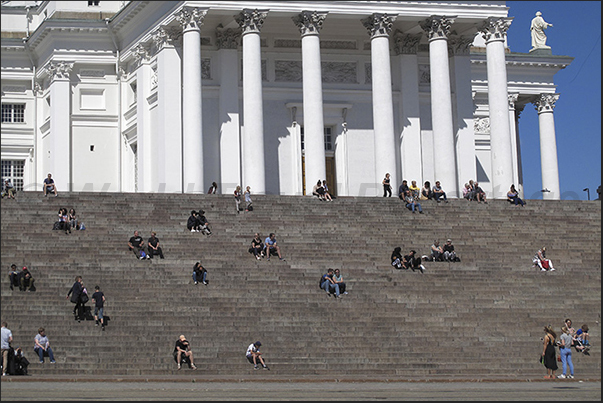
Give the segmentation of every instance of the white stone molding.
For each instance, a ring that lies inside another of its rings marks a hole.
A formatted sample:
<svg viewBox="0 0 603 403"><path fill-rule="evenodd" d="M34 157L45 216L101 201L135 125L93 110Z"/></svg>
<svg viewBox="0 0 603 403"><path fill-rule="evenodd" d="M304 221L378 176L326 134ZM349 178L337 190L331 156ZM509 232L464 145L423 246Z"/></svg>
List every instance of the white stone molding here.
<svg viewBox="0 0 603 403"><path fill-rule="evenodd" d="M322 62L322 81L326 83L342 83L357 84L357 66L356 62Z"/></svg>
<svg viewBox="0 0 603 403"><path fill-rule="evenodd" d="M200 8L196 7L184 7L176 16L176 20L180 23L184 33L190 30L196 30L200 31L200 29L203 24L204 18L207 13L207 9Z"/></svg>
<svg viewBox="0 0 603 403"><path fill-rule="evenodd" d="M455 16L444 16L432 15L432 16L424 20L419 24L423 30L427 33L429 41L437 39L447 39L448 35L449 35L451 26L454 22Z"/></svg>
<svg viewBox="0 0 603 403"><path fill-rule="evenodd" d="M104 70L94 69L80 69L79 71L79 75L80 77L93 78L104 78L105 76L105 72Z"/></svg>
<svg viewBox="0 0 603 403"><path fill-rule="evenodd" d="M448 39L449 53L452 55L461 55L465 56L470 54L470 48L473 42L473 37L458 35L452 33Z"/></svg>
<svg viewBox="0 0 603 403"><path fill-rule="evenodd" d="M33 92L34 96L41 96L44 90L43 86L40 82L36 81L35 81L33 89Z"/></svg>
<svg viewBox="0 0 603 403"><path fill-rule="evenodd" d="M52 81L60 79L64 80L68 79L73 69L74 63L61 61L59 62L50 62L47 68Z"/></svg>
<svg viewBox="0 0 603 403"><path fill-rule="evenodd" d="M292 17L293 22L299 29L302 37L309 35L319 35L320 30L326 17L328 13L327 12L309 11L303 11L297 15Z"/></svg>
<svg viewBox="0 0 603 403"><path fill-rule="evenodd" d="M238 49L239 41L240 36L241 38L241 30L237 29L229 28L225 29L221 23L216 28L216 44L218 49Z"/></svg>
<svg viewBox="0 0 603 403"><path fill-rule="evenodd" d="M490 17L480 25L478 29L484 39L486 44L492 41L504 41L508 30L514 17L502 17L498 18L494 17Z"/></svg>
<svg viewBox="0 0 603 403"><path fill-rule="evenodd" d="M489 117L476 117L474 120L474 132L478 134L490 134L490 121Z"/></svg>
<svg viewBox="0 0 603 403"><path fill-rule="evenodd" d="M404 33L400 30L396 30L393 36L394 44L394 48L396 55L407 54L417 54L420 40L423 34L422 33L416 34L410 34Z"/></svg>
<svg viewBox="0 0 603 403"><path fill-rule="evenodd" d="M544 93L537 96L539 97L532 102L537 107L535 108L538 114L548 112L553 112L554 108L555 108L555 104L559 98L559 94Z"/></svg>
<svg viewBox="0 0 603 403"><path fill-rule="evenodd" d="M302 61L286 61L276 60L275 63L275 81L280 82L302 82Z"/></svg>
<svg viewBox="0 0 603 403"><path fill-rule="evenodd" d="M376 37L386 36L387 38L390 34L393 26L393 22L396 18L396 16L391 16L387 14L375 13L369 17L361 20L362 23L367 30L372 39Z"/></svg>
<svg viewBox="0 0 603 403"><path fill-rule="evenodd" d="M267 17L268 13L268 10L249 9L245 9L235 16L235 21L238 23L242 30L243 35L250 33L255 33L259 34L263 25L264 21Z"/></svg>
<svg viewBox="0 0 603 403"><path fill-rule="evenodd" d="M2 87L2 91L6 93L10 92L13 93L25 93L26 91L26 86L24 85L6 85Z"/></svg>
<svg viewBox="0 0 603 403"><path fill-rule="evenodd" d="M117 73L117 75L118 79L123 80L127 80L129 76L129 71L128 73L127 67L120 63L118 66Z"/></svg>
<svg viewBox="0 0 603 403"><path fill-rule="evenodd" d="M515 110L515 105L518 99L519 95L519 93L510 93L508 94L509 108L511 110Z"/></svg>
<svg viewBox="0 0 603 403"><path fill-rule="evenodd" d="M300 48L302 47L302 43L300 39L275 39L273 47L278 48Z"/></svg>

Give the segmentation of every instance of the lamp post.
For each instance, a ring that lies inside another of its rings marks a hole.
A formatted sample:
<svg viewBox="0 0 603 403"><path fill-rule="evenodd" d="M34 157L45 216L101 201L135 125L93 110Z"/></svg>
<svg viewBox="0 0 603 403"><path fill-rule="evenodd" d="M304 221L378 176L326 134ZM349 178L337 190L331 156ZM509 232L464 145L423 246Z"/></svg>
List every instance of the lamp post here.
<svg viewBox="0 0 603 403"><path fill-rule="evenodd" d="M589 188L585 188L582 190L587 192L587 195L589 202L590 200L590 195Z"/></svg>

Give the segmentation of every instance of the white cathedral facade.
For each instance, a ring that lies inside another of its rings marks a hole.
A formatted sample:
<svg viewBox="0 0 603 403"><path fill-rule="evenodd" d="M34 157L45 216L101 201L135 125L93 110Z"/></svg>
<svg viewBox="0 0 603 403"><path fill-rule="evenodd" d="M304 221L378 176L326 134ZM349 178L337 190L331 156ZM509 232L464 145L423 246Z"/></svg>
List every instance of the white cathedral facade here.
<svg viewBox="0 0 603 403"><path fill-rule="evenodd" d="M308 195L316 181L326 179L331 192L339 196L382 196L384 175L390 172L394 195L403 179L418 183L440 181L449 197L459 197L466 181L477 180L490 198L505 198L511 183L522 189L521 153L517 121L521 113L538 113L540 135L542 178L545 199L560 200L554 108L558 98L553 76L574 59L544 50L527 54L510 52L505 39L514 19L503 1L2 1L1 54L2 122L1 154L3 179L10 178L19 190L40 191L47 174L51 172L60 192L130 192L205 193L213 181L218 184L218 193L231 194L237 185L251 187L252 194Z"/></svg>

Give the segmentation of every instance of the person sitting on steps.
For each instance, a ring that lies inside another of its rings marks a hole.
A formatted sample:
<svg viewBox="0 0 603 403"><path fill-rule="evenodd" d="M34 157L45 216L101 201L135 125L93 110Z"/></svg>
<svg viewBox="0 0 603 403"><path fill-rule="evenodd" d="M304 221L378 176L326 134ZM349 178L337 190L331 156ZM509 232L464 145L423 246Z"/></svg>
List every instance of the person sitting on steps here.
<svg viewBox="0 0 603 403"><path fill-rule="evenodd" d="M174 351L174 357L177 363L177 369L180 370L183 356L187 357L190 362L190 366L194 371L198 368L194 365L193 352L191 351L189 342L186 339L184 335L180 335L178 340L176 341Z"/></svg>
<svg viewBox="0 0 603 403"><path fill-rule="evenodd" d="M404 256L402 260L402 268L406 270L410 269L414 272L416 270L420 270L422 274L425 270L425 267L421 263L421 258L416 256L416 250L410 250L409 254Z"/></svg>

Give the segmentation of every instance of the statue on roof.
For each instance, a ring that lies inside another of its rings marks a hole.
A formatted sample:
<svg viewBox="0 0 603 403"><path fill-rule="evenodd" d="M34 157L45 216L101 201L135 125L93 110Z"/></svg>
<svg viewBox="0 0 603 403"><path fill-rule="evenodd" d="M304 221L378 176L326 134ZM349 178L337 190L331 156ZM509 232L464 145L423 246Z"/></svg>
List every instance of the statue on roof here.
<svg viewBox="0 0 603 403"><path fill-rule="evenodd" d="M549 27L553 27L553 24L548 23L544 20L540 11L536 11L536 17L532 19L531 26L532 49L530 51L538 49L552 49L546 45L546 41L547 37L544 31Z"/></svg>

